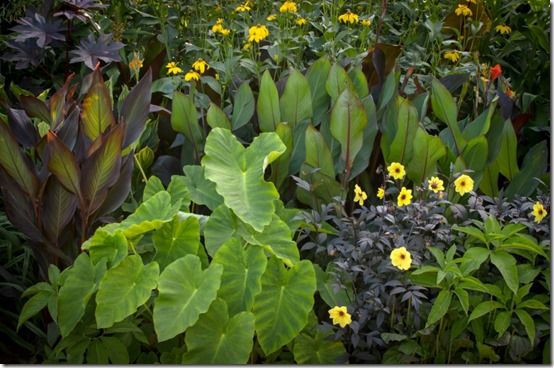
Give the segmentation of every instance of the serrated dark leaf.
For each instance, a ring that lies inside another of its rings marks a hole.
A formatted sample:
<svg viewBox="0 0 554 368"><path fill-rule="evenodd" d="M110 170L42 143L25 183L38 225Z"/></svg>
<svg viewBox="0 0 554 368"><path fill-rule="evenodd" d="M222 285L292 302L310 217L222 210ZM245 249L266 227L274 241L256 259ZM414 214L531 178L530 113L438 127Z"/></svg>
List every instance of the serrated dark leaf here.
<svg viewBox="0 0 554 368"><path fill-rule="evenodd" d="M61 21L56 20L50 21L45 19L42 15L36 13L33 15L24 17L18 20L19 25L11 28L11 30L17 33L14 40L19 43L23 43L30 39L36 39L35 43L39 48L43 48L54 40L65 41L65 35L60 32L64 29Z"/></svg>
<svg viewBox="0 0 554 368"><path fill-rule="evenodd" d="M37 48L34 40L28 40L22 43L10 41L6 41L6 45L15 51L11 52L7 52L0 58L7 61L16 63L15 67L17 70L26 69L31 65L35 67L41 63L43 53L43 49Z"/></svg>
<svg viewBox="0 0 554 368"><path fill-rule="evenodd" d="M91 17L87 10L93 10L107 8L109 5L102 4L94 0L64 0L61 6L61 10L55 13L54 12L54 16L63 16L70 20L76 18L84 22L91 18Z"/></svg>
<svg viewBox="0 0 554 368"><path fill-rule="evenodd" d="M107 63L114 61L120 62L118 51L125 46L120 42L112 42L112 34L101 34L96 41L91 33L86 39L82 40L76 50L72 50L70 53L75 56L70 61L70 63L82 62L93 71L99 60L103 61Z"/></svg>

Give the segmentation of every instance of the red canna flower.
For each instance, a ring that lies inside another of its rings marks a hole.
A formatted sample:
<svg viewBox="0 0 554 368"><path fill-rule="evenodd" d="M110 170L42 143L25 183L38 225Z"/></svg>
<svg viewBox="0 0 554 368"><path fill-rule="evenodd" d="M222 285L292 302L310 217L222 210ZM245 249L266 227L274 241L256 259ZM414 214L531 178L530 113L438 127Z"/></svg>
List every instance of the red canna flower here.
<svg viewBox="0 0 554 368"><path fill-rule="evenodd" d="M502 69L500 65L498 64L496 64L496 65L490 68L490 75L491 81L493 81L499 77L501 74L502 76Z"/></svg>

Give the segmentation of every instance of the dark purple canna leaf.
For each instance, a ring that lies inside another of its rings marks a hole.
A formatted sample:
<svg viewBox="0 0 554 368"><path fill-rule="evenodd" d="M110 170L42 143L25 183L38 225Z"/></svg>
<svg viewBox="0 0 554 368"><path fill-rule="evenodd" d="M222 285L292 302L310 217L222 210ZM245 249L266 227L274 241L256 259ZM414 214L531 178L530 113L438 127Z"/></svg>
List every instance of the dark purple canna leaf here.
<svg viewBox="0 0 554 368"><path fill-rule="evenodd" d="M38 132L36 128L32 123L30 119L27 115L24 110L8 108L8 121L11 129L18 141L24 148L28 148L33 147L37 144L39 140L39 136Z"/></svg>
<svg viewBox="0 0 554 368"><path fill-rule="evenodd" d="M120 116L120 122L124 124L126 128L123 146L124 148L136 141L140 136L144 129L149 111L151 98L152 74L150 68L148 71L136 86L131 91L125 99L122 106Z"/></svg>
<svg viewBox="0 0 554 368"><path fill-rule="evenodd" d="M36 198L39 186L38 180L32 169L28 158L24 156L15 138L7 125L0 119L0 165L7 173L20 187L26 194L32 198Z"/></svg>
<svg viewBox="0 0 554 368"><path fill-rule="evenodd" d="M134 162L133 155L130 154L121 160L121 171L117 182L110 188L106 197L102 205L97 212L97 216L102 216L114 211L120 207L128 196L131 188L131 180L134 167Z"/></svg>
<svg viewBox="0 0 554 368"><path fill-rule="evenodd" d="M75 146L78 137L79 131L79 122L80 110L77 106L72 111L62 122L55 131L58 136L64 143L68 148L69 150L73 150Z"/></svg>
<svg viewBox="0 0 554 368"><path fill-rule="evenodd" d="M77 206L77 197L72 193L66 190L56 178L55 176L50 176L46 185L43 197L41 216L42 224L47 236L54 245L58 245L58 240L64 228L74 216Z"/></svg>
<svg viewBox="0 0 554 368"><path fill-rule="evenodd" d="M34 16L29 16L22 18L17 21L18 25L10 29L18 34L14 37L16 42L24 42L29 39L36 39L36 44L39 48L43 48L54 40L65 41L65 35L61 33L64 29L61 21L58 20L48 21L41 15L35 12Z"/></svg>
<svg viewBox="0 0 554 368"><path fill-rule="evenodd" d="M48 162L48 168L56 177L65 188L71 192L77 194L78 197L82 199L82 195L80 187L80 171L74 155L56 135L54 132L50 131L47 136L48 149L50 150L50 158Z"/></svg>
<svg viewBox="0 0 554 368"><path fill-rule="evenodd" d="M13 50L12 52L7 52L0 58L7 61L16 63L15 67L17 70L26 69L32 66L36 67L41 63L43 56L43 49L37 48L36 43L32 40L28 40L23 43L9 41L5 43L9 48Z"/></svg>
<svg viewBox="0 0 554 368"><path fill-rule="evenodd" d="M61 89L56 92L49 100L49 106L51 118L51 127L56 128L61 122L64 116L64 110L66 105L66 101L70 87L70 83L75 74L71 73L67 78L66 81Z"/></svg>
<svg viewBox="0 0 554 368"><path fill-rule="evenodd" d="M11 223L20 231L32 240L39 242L44 241L44 238L40 230L34 222L35 215L32 203L30 200L28 195L22 191L19 185L0 167L0 187L6 212Z"/></svg>
<svg viewBox="0 0 554 368"><path fill-rule="evenodd" d="M42 121L46 122L51 125L51 117L49 109L46 103L39 99L33 96L20 96L19 100L23 108L30 117L41 119Z"/></svg>
<svg viewBox="0 0 554 368"><path fill-rule="evenodd" d="M121 161L121 147L125 128L121 125L117 125L114 129L105 136L101 138L102 144L94 153L93 155L86 160L82 168L82 180L83 194L89 209L88 214L99 208L101 201L99 201L101 192L106 192L110 186L114 185L118 178L120 173Z"/></svg>
<svg viewBox="0 0 554 368"><path fill-rule="evenodd" d="M92 83L83 101L81 114L83 126L82 126L84 134L93 142L106 131L107 128L115 124L115 120L112 111L112 105L108 89L106 87L99 68L96 68L93 73Z"/></svg>
<svg viewBox="0 0 554 368"><path fill-rule="evenodd" d="M114 61L121 61L118 52L125 45L120 42L112 42L112 34L101 34L97 40L95 40L93 35L90 33L86 40L81 40L80 45L76 50L72 50L71 52L74 56L69 63L84 62L87 67L94 70L100 59L101 60L107 63Z"/></svg>

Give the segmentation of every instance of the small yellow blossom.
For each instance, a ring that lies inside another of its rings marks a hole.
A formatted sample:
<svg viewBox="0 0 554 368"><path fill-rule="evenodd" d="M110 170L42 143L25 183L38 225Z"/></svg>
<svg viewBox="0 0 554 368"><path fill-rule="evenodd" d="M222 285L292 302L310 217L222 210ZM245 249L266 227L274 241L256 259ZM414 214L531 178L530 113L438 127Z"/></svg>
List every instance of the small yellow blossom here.
<svg viewBox="0 0 554 368"><path fill-rule="evenodd" d="M547 212L542 203L538 202L536 202L533 206L533 210L532 214L534 215L535 219L534 221L539 224L542 220L547 214Z"/></svg>
<svg viewBox="0 0 554 368"><path fill-rule="evenodd" d="M507 34L511 33L512 30L510 26L503 24L499 24L501 25L497 25L495 29L496 31L502 34Z"/></svg>
<svg viewBox="0 0 554 368"><path fill-rule="evenodd" d="M348 23L353 24L358 23L359 19L358 15L354 13L352 13L349 9L347 12L343 14L338 17L339 22Z"/></svg>
<svg viewBox="0 0 554 368"><path fill-rule="evenodd" d="M473 189L474 182L472 178L467 175L464 174L457 178L454 183L455 185L455 191L461 195L463 195L472 191Z"/></svg>
<svg viewBox="0 0 554 368"><path fill-rule="evenodd" d="M248 1L238 6L235 10L235 12L246 12L251 10L251 8Z"/></svg>
<svg viewBox="0 0 554 368"><path fill-rule="evenodd" d="M395 162L393 162L387 167L388 173L388 174L394 178L394 179L399 180L403 179L406 173L405 174L405 169L403 165L399 163Z"/></svg>
<svg viewBox="0 0 554 368"><path fill-rule="evenodd" d="M352 322L351 316L347 311L347 307L344 306L340 307L336 306L328 311L330 317L335 325L338 324L343 328Z"/></svg>
<svg viewBox="0 0 554 368"><path fill-rule="evenodd" d="M383 186L379 187L377 192L377 196L379 199L383 199L385 195L385 191Z"/></svg>
<svg viewBox="0 0 554 368"><path fill-rule="evenodd" d="M458 51L454 50L450 51L446 51L443 55L444 58L451 61L453 63L455 63L460 60L461 57Z"/></svg>
<svg viewBox="0 0 554 368"><path fill-rule="evenodd" d="M408 205L411 203L412 195L412 191L411 189L407 189L403 186L397 198L397 203L399 207L406 206L404 205Z"/></svg>
<svg viewBox="0 0 554 368"><path fill-rule="evenodd" d="M251 48L252 44L251 42L248 42L243 45L243 50L249 50Z"/></svg>
<svg viewBox="0 0 554 368"><path fill-rule="evenodd" d="M361 25L368 27L371 25L371 20L369 19L364 19L360 21Z"/></svg>
<svg viewBox="0 0 554 368"><path fill-rule="evenodd" d="M395 248L390 254L390 257L392 265L400 269L401 270L407 270L410 268L412 260L411 258L411 254L409 253L405 247Z"/></svg>
<svg viewBox="0 0 554 368"><path fill-rule="evenodd" d="M213 25L211 29L213 33L217 34L218 33L224 35L222 36L227 36L230 32L230 30L225 28L224 29L223 22L224 21L222 18L218 18L216 24Z"/></svg>
<svg viewBox="0 0 554 368"><path fill-rule="evenodd" d="M296 13L297 11L297 6L295 2L288 0L284 3L282 4L279 10L282 13L287 13L285 12L292 13Z"/></svg>
<svg viewBox="0 0 554 368"><path fill-rule="evenodd" d="M142 68L143 64L143 60L141 59L140 58L138 53L137 52L133 52L133 58L129 63L129 68L136 74L138 74L139 70Z"/></svg>
<svg viewBox="0 0 554 368"><path fill-rule="evenodd" d="M269 31L265 25L259 25L258 23L258 25L250 27L249 32L248 42L252 42L253 41L257 43L264 39L269 35Z"/></svg>
<svg viewBox="0 0 554 368"><path fill-rule="evenodd" d="M200 78L200 74L196 72L193 70L189 70L185 75L184 77L185 81L189 81L193 80L198 81Z"/></svg>
<svg viewBox="0 0 554 368"><path fill-rule="evenodd" d="M297 25L302 26L306 24L307 22L308 21L304 18L298 18L296 21L296 23Z"/></svg>
<svg viewBox="0 0 554 368"><path fill-rule="evenodd" d="M177 66L176 62L169 62L166 66L168 75L176 75L182 73L183 71L181 68Z"/></svg>
<svg viewBox="0 0 554 368"><path fill-rule="evenodd" d="M434 192L435 193L437 193L445 190L444 185L444 183L440 178L436 177L431 177L428 182L428 189Z"/></svg>
<svg viewBox="0 0 554 368"><path fill-rule="evenodd" d="M268 16L267 16L266 20L269 21L273 21L277 19L277 15L276 14L272 14Z"/></svg>
<svg viewBox="0 0 554 368"><path fill-rule="evenodd" d="M208 68L209 70L209 64L201 58L198 58L192 65L192 67L193 69L201 74L205 74L204 73Z"/></svg>
<svg viewBox="0 0 554 368"><path fill-rule="evenodd" d="M473 14L471 10L467 5L462 4L458 4L458 5L455 11L455 14L459 16L472 16Z"/></svg>
<svg viewBox="0 0 554 368"><path fill-rule="evenodd" d="M363 206L364 202L367 198L367 194L356 184L355 186L354 193L355 193L354 202L358 202L360 206Z"/></svg>

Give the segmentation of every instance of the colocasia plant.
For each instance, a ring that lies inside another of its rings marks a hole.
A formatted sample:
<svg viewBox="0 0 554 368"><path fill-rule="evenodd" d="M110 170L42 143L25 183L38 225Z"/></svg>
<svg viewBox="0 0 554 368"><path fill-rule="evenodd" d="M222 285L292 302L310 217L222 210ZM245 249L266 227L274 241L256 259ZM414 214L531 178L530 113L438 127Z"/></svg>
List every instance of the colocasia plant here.
<svg viewBox="0 0 554 368"><path fill-rule="evenodd" d="M79 251L78 244L89 237L101 217L118 208L128 195L133 167L134 147L144 128L149 111L150 101L151 72L147 73L125 98L117 115L113 114L112 97L104 82L99 66L85 78L77 97L77 85L71 85L71 75L62 88L50 97L46 102L33 96L20 96L19 101L23 110L3 104L7 112L8 122L0 121L0 184L6 211L11 222L29 238L39 264L45 272L49 263L64 267L72 263Z"/></svg>

